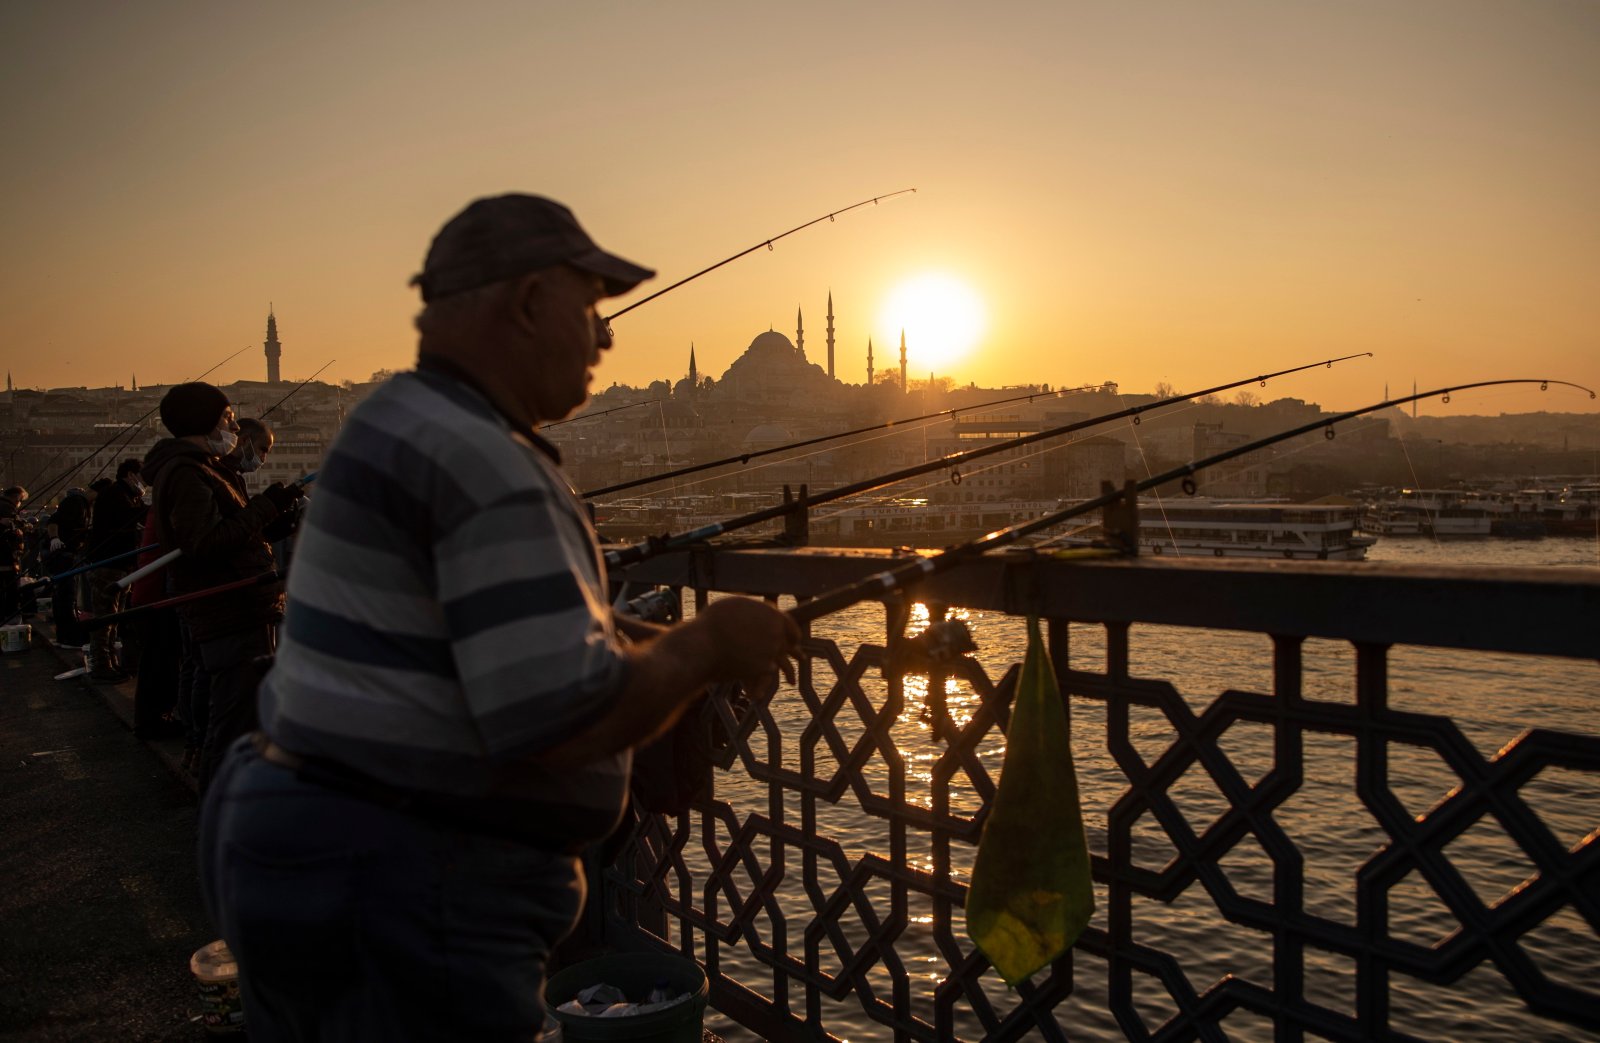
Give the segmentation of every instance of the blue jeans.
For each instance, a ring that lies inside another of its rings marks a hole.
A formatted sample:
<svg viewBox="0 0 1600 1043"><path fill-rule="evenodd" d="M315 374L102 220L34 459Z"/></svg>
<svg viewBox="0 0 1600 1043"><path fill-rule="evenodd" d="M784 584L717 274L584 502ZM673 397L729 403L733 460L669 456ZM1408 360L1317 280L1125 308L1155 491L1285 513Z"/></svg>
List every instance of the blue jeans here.
<svg viewBox="0 0 1600 1043"><path fill-rule="evenodd" d="M583 905L584 886L576 858L514 842L454 831L352 795L324 788L263 760L247 735L234 744L204 800L200 831L200 876L209 914L239 963L247 1030L253 1043L285 1041L537 1040L543 1020L544 965L550 949L570 929Z"/></svg>

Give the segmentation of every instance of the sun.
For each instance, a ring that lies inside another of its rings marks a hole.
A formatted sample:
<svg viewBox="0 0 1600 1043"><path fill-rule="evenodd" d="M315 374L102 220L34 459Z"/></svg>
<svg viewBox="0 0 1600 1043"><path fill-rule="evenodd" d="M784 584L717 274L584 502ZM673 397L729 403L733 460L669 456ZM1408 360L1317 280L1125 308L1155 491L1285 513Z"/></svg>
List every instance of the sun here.
<svg viewBox="0 0 1600 1043"><path fill-rule="evenodd" d="M960 279L941 273L924 273L903 281L890 293L881 309L878 326L895 339L888 350L898 351L898 335L904 330L909 369L915 373L944 371L967 354L977 343L984 329L986 315L982 299Z"/></svg>

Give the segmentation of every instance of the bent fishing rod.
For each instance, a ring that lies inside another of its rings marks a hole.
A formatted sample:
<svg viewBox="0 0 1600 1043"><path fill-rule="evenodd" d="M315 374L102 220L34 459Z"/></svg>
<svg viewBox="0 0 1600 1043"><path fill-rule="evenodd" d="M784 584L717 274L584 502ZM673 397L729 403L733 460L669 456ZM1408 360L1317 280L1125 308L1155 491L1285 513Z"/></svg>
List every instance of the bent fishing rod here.
<svg viewBox="0 0 1600 1043"><path fill-rule="evenodd" d="M770 251L776 242L823 221L833 221L836 217L852 210L901 195L916 192L914 187L873 197L844 208L829 213L765 240L705 268L639 300L602 319L608 329L613 320L633 310L702 276L758 250L764 246Z"/></svg>
<svg viewBox="0 0 1600 1043"><path fill-rule="evenodd" d="M580 497L587 499L640 486L673 479L702 471L735 463L746 464L751 460L765 456L906 424L953 416L964 411L975 411L1011 403L1102 389L1108 386L1102 383L1073 388L1038 392L912 417L889 421L856 429L793 442L771 448L734 455L717 460L685 467L580 493Z"/></svg>
<svg viewBox="0 0 1600 1043"><path fill-rule="evenodd" d="M1335 425L1377 411L1436 396L1448 403L1451 393L1478 388L1517 384L1539 384L1542 391L1555 384L1586 391L1592 400L1597 394L1587 387L1567 381L1523 378L1485 381L1450 386L1388 400L1318 420L1213 454L1031 521L1004 528L931 555L919 557L906 564L821 595L788 611L797 623L807 623L860 602L898 591L924 578L943 572L958 564L1121 500L1181 478L1185 492L1192 495L1196 489L1193 476L1201 470L1322 428L1330 440L1335 437Z"/></svg>
<svg viewBox="0 0 1600 1043"><path fill-rule="evenodd" d="M126 439L125 444L130 443L137 434L141 424L160 409L160 402L131 423L126 430L118 432L90 454L45 484L38 493L30 493L30 498L42 502L59 489L62 484L104 450L120 439ZM200 380L233 359L251 346L247 345L187 382ZM34 478L35 482L51 466L47 463Z"/></svg>
<svg viewBox="0 0 1600 1043"><path fill-rule="evenodd" d="M1264 387L1268 380L1309 369L1332 366L1336 363L1356 358L1371 357L1370 351L1315 362L1255 376L1182 395L1178 395L954 454L855 482L815 495L765 508L724 522L714 523L675 535L660 536L604 553L608 569L630 565L667 551L675 550L733 531L778 518L795 511L853 496L938 470L951 467L953 477L959 481L958 466L963 463L1131 416L1137 424L1141 413L1229 390L1258 380Z"/></svg>

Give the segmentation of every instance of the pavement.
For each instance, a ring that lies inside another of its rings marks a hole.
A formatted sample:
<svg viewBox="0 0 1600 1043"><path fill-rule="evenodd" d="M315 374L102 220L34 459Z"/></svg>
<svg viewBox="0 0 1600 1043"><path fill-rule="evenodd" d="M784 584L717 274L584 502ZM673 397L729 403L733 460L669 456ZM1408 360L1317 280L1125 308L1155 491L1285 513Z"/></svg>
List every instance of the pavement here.
<svg viewBox="0 0 1600 1043"><path fill-rule="evenodd" d="M199 895L194 852L197 805L193 784L179 767L182 741L142 743L131 732L133 684L95 685L80 677L56 682L55 675L82 661L76 650L54 650L36 631L31 651L0 656L0 898L0 1041L197 1041L209 1038L199 1022L199 997L187 963L192 952L214 938Z"/></svg>
<svg viewBox="0 0 1600 1043"><path fill-rule="evenodd" d="M198 991L187 966L192 952L215 938L200 898L194 851L198 811L195 781L181 768L182 739L140 740L132 735L134 683L96 684L81 675L57 681L56 676L82 664L81 651L53 647L36 618L33 647L26 653L0 655L0 1043L181 1043L244 1038L209 1035L201 1025ZM719 1035L707 1029L705 1043L722 1043Z"/></svg>

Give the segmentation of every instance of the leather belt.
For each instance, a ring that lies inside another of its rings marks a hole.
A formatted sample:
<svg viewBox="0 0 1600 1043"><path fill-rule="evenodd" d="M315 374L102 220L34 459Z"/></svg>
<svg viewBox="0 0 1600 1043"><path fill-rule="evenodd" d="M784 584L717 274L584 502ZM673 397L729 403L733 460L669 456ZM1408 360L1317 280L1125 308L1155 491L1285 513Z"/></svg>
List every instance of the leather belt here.
<svg viewBox="0 0 1600 1043"><path fill-rule="evenodd" d="M413 816L446 829L495 837L531 846L549 852L571 855L579 854L585 845L581 842L551 843L546 837L532 834L537 824L512 821L503 811L486 808L474 799L399 788L326 758L304 756L279 746L261 731L251 736L254 747L265 762L292 772L301 781Z"/></svg>

